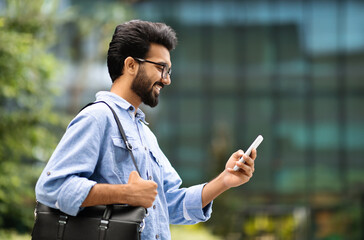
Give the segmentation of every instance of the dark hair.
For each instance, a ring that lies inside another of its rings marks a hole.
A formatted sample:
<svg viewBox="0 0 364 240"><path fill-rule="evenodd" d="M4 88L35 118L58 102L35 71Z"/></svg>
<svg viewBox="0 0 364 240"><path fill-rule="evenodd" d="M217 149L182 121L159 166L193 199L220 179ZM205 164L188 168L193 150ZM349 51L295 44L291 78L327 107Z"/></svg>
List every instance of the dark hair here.
<svg viewBox="0 0 364 240"><path fill-rule="evenodd" d="M113 83L119 76L123 75L122 70L124 66L124 60L130 56L136 58L144 58L149 50L151 43L161 44L170 51L174 49L177 43L177 39L175 31L170 27L163 23L156 23L138 20L132 20L117 26L114 33L111 41L109 45L107 60L107 64L110 76Z"/></svg>

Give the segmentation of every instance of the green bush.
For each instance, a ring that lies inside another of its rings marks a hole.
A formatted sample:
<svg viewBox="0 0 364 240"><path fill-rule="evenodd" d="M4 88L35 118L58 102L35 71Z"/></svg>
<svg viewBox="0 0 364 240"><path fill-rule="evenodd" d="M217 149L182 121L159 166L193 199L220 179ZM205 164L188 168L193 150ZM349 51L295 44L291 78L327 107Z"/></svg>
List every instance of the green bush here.
<svg viewBox="0 0 364 240"><path fill-rule="evenodd" d="M55 144L55 139L49 128L56 124L58 119L51 111L51 100L54 93L51 80L53 79L57 63L54 56L47 51L52 42L53 30L52 25L56 1L31 0L8 0L0 16L0 113L0 228L13 229L20 231L28 231L33 224L34 192L34 186L40 171L39 161L45 162Z"/></svg>
<svg viewBox="0 0 364 240"><path fill-rule="evenodd" d="M218 240L222 238L220 238L211 234L206 227L204 227L203 223L198 223L200 224L190 225L171 225L171 236L173 240L182 240L186 239L193 240Z"/></svg>

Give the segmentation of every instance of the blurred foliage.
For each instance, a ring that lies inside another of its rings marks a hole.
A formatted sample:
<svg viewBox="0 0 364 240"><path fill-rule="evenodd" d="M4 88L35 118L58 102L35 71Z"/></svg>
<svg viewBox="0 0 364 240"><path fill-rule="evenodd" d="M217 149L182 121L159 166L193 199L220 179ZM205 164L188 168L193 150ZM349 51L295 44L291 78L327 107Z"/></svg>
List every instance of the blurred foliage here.
<svg viewBox="0 0 364 240"><path fill-rule="evenodd" d="M41 170L36 163L40 161L46 161L55 145L55 138L51 131L51 127L59 123L57 116L51 112L52 98L55 92L52 82L57 65L57 61L53 55L47 52L53 41L54 35L54 18L57 5L57 1L31 0L7 0L0 16L0 113L0 228L13 228L19 231L28 231L33 224L34 186Z"/></svg>
<svg viewBox="0 0 364 240"><path fill-rule="evenodd" d="M57 17L60 24L58 26L58 31L64 33L58 37L58 44L61 45L63 40L68 43L62 46L62 55L66 55L69 60L75 62L84 62L87 60L96 60L105 62L110 40L114 31L116 26L133 17L133 12L129 4L125 2L109 2L87 1L79 1L77 5L70 5L61 10ZM91 51L87 47L90 43L90 41L96 43L96 48Z"/></svg>
<svg viewBox="0 0 364 240"><path fill-rule="evenodd" d="M31 239L31 236L28 234L20 234L16 232L12 231L2 230L0 230L0 239L13 240L27 240Z"/></svg>
<svg viewBox="0 0 364 240"><path fill-rule="evenodd" d="M60 71L65 64L55 57L58 47L66 37L71 37L64 48L60 49L68 52L66 61L83 62L89 53L81 52L88 38L93 37L98 47L92 55L94 60L104 60L110 39L116 25L124 21L130 13L125 4L109 3L88 3L84 5L60 7L59 0L0 0L0 30L0 167L0 239L10 239L11 232L3 229L11 229L21 232L29 232L32 227L34 218L33 214L35 202L34 186L46 162L49 158L59 139L60 135L59 129L63 131L70 118L67 114L56 114L53 108L52 100L61 88L56 86L56 80Z"/></svg>
<svg viewBox="0 0 364 240"><path fill-rule="evenodd" d="M186 239L193 240L217 240L222 238L212 235L204 225L203 223L198 223L200 224L190 225L171 225L171 238L174 240L182 240Z"/></svg>
<svg viewBox="0 0 364 240"><path fill-rule="evenodd" d="M271 216L267 214L261 214L250 218L245 222L243 226L243 230L248 237L247 239L254 239L259 234L263 234L279 237L277 238L282 240L287 239L287 240L294 239L296 226L297 224L294 219L293 215L286 215L275 217Z"/></svg>

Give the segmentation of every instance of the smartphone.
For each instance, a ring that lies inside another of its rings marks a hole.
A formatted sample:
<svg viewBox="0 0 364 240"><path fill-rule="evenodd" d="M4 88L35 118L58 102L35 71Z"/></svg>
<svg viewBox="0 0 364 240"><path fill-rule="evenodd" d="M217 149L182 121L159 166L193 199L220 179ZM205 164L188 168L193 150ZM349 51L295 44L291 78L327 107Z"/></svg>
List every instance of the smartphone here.
<svg viewBox="0 0 364 240"><path fill-rule="evenodd" d="M255 140L244 154L245 155L250 156L251 152L253 149L257 149L260 144L263 140L263 138L260 134ZM239 160L239 162L244 163L245 161L242 156ZM235 165L233 170L236 171L240 170L239 169L239 167Z"/></svg>

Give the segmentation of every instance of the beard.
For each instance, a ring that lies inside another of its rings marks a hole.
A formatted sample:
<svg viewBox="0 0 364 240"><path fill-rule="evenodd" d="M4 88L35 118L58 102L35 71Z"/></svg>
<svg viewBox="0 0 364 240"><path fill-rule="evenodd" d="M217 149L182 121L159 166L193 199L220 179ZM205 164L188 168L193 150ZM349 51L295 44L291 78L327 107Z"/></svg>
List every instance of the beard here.
<svg viewBox="0 0 364 240"><path fill-rule="evenodd" d="M141 99L143 103L151 107L153 107L157 106L159 100L158 97L159 95L154 93L153 89L154 85L163 85L162 83L158 82L154 83L151 87L151 81L149 77L146 74L143 68L140 68L132 84L131 88Z"/></svg>

